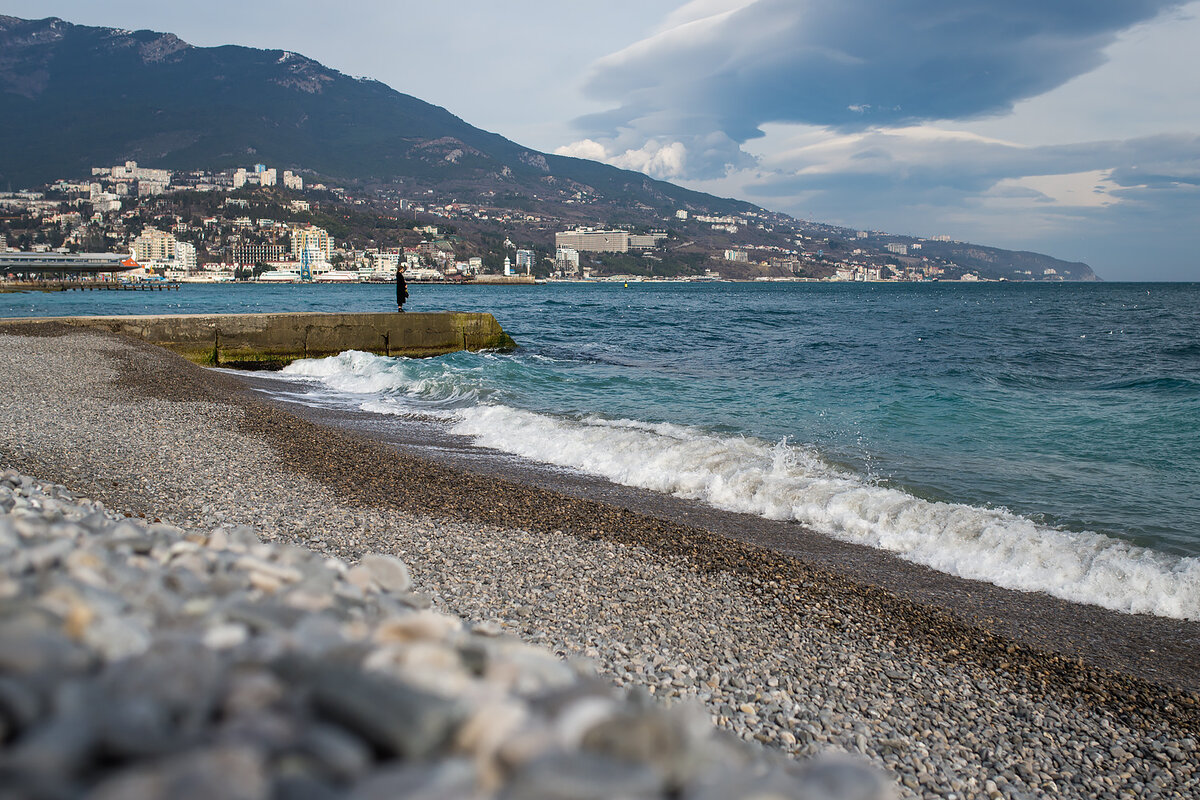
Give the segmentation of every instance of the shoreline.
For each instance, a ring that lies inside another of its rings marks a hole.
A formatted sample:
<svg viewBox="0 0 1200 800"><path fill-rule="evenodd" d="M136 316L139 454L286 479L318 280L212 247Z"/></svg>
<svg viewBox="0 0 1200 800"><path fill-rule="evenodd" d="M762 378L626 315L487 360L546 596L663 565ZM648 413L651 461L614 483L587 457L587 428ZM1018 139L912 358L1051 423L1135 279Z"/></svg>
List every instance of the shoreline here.
<svg viewBox="0 0 1200 800"><path fill-rule="evenodd" d="M718 548L722 539L768 553L892 596L938 615L944 614L969 627L978 627L999 638L1065 658L1181 689L1200 691L1200 622L1143 614L1129 614L1060 599L1040 592L1023 592L944 573L903 559L883 550L837 540L790 521L771 520L629 486L473 446L462 437L440 432L431 444L429 426L403 426L377 414L316 408L255 395L258 399L320 427L336 429L375 445L388 444L411 457L487 480L519 485L530 492L542 491L615 508L686 531L693 528L715 538L710 544ZM520 515L519 509L503 520L538 529L554 530L554 521ZM271 386L249 372L233 378L251 388ZM636 537L626 535L618 539L632 544ZM611 529L597 532L611 537Z"/></svg>
<svg viewBox="0 0 1200 800"><path fill-rule="evenodd" d="M106 336L72 334L71 340L44 340L43 353L104 351L109 389L81 400L87 381L60 371L82 355L60 355L61 365L30 365L11 354L0 375L16 370L41 386L14 384L14 398L45 398L27 415L51 419L68 411L53 400L76 398L75 418L23 442L0 426L0 455L9 465L94 495L112 508L191 519L216 514L252 518L280 540L351 558L371 550L397 551L426 579L437 602L468 617L498 618L527 638L597 659L610 678L703 702L719 723L741 735L799 755L832 746L863 752L913 792L978 794L987 774L1020 792L1054 784L1088 797L1087 780L1106 777L1108 789L1131 780L1148 786L1156 769L1155 742L1194 742L1200 727L1196 666L1181 661L1200 625L1151 617L1132 617L1030 595L1020 616L991 589L903 563L880 552L806 536L788 552L769 526L596 482L567 480L545 489L544 477L416 459L400 442L388 443L308 419L250 396L241 379L203 370L163 351ZM1177 634L1152 656L1120 647L1119 619ZM1013 744L971 740L978 724L1007 726L1035 756L1015 767ZM149 415L128 453L114 453L116 430L130 425L113 411L144 407ZM1074 626L1076 650L1054 653L1046 648L1070 640L1058 630L1030 631L1029 620L1055 616ZM327 509L347 526L339 533L306 528L304 503ZM1051 709L1064 741L1041 742L1030 709ZM644 657L657 652L686 674L713 664L702 680L665 676ZM739 711L784 691L795 705L773 700L783 719ZM1096 741L1119 741L1140 767L1117 755L1091 758ZM465 596L464 583L492 592L490 606ZM1182 795L1195 774L1184 771L1168 788ZM944 608L948 599L971 605L960 617ZM202 418L194 429L180 416L186 412ZM112 432L87 422L112 418ZM255 473L269 486L246 485ZM1091 738L1078 752L1066 744Z"/></svg>

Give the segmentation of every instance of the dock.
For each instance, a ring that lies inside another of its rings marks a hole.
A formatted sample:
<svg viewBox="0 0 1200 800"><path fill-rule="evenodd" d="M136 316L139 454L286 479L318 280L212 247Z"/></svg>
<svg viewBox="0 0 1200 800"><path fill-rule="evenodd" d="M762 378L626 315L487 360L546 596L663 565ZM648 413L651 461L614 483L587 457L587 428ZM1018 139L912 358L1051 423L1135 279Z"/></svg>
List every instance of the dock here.
<svg viewBox="0 0 1200 800"><path fill-rule="evenodd" d="M10 281L0 282L0 293L7 293L37 291L46 292L71 291L158 291L180 290L180 283L172 281L77 281L56 280L54 281Z"/></svg>
<svg viewBox="0 0 1200 800"><path fill-rule="evenodd" d="M301 313L46 317L0 319L0 330L12 334L68 327L100 330L135 338L173 351L200 365L253 369L277 369L297 359L326 357L352 349L388 356L426 357L461 351L514 348L516 344L490 313L464 312L403 312L335 313L305 312Z"/></svg>

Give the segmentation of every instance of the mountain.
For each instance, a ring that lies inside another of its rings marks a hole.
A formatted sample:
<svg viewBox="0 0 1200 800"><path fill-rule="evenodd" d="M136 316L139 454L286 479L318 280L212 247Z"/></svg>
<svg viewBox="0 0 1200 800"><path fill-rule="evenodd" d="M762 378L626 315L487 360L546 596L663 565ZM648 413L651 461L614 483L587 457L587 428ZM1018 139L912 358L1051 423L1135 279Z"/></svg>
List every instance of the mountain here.
<svg viewBox="0 0 1200 800"><path fill-rule="evenodd" d="M35 186L60 178L87 175L89 167L135 160L144 166L174 169L223 169L260 161L285 169L307 169L329 180L367 182L406 178L419 184L489 186L494 192L590 192L617 201L731 212L753 208L746 202L724 200L595 162L540 153L474 127L444 109L392 89L376 80L353 78L292 52L231 46L206 48L191 46L172 34L80 26L55 18L32 21L0 15L0 185Z"/></svg>
<svg viewBox="0 0 1200 800"><path fill-rule="evenodd" d="M367 198L425 198L434 203L462 202L531 212L544 220L508 231L514 238L552 249L554 226L623 224L670 229L677 244L656 262L687 260L686 270L698 271L729 248L795 254L809 265L796 274L830 276L836 265L820 252L847 258L864 251L878 263L908 264L900 258L889 260L885 241L849 244L854 232L767 212L747 202L716 197L597 162L542 153L473 126L446 110L372 80L350 77L296 53L234 46L194 47L172 34L74 25L57 18L30 20L0 15L0 189L34 188L57 180L88 177L91 168L136 160L142 167L215 171L261 163L358 190ZM1015 279L1055 274L1070 280L1095 279L1089 267L1044 256L955 243L935 248L952 275L974 268L983 277ZM746 277L788 274L729 262L721 264L722 273ZM482 241L497 234L489 223L460 222L459 233ZM728 226L695 221L702 214L753 218L751 225ZM633 270L650 263L633 258L607 267ZM677 221L676 210L693 212L688 222Z"/></svg>

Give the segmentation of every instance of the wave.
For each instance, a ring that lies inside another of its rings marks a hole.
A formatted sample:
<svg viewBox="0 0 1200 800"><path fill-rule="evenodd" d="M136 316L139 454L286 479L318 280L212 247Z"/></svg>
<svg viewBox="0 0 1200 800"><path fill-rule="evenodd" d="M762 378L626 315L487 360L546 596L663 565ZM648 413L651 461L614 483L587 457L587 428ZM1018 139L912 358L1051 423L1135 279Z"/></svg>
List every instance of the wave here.
<svg viewBox="0 0 1200 800"><path fill-rule="evenodd" d="M451 431L471 437L476 444L552 464L569 467L619 483L705 502L715 507L780 520L792 520L836 538L889 551L904 559L948 573L1022 591L1041 591L1069 601L1097 605L1117 611L1200 620L1200 559L1176 557L1092 532L1069 532L1043 526L1004 510L924 500L897 489L875 485L854 474L830 466L814 451L784 442L772 444L755 438L714 435L686 426L593 418L570 420L494 404L460 409Z"/></svg>
<svg viewBox="0 0 1200 800"><path fill-rule="evenodd" d="M497 386L535 386L547 378L522 358L492 354L461 354L426 360L392 359L350 351L328 359L296 361L283 371L285 376L310 381L343 394L364 411L445 420L452 432L469 437L475 444L538 461L574 469L618 483L701 501L722 509L795 522L832 537L889 551L904 559L955 575L1022 591L1040 591L1070 601L1096 605L1118 611L1200 620L1200 559L1167 554L1097 533L1061 531L1005 510L921 499L897 488L878 485L856 473L830 464L816 450L784 441L773 443L752 437L707 431L687 425L588 416L570 419L509 406Z"/></svg>
<svg viewBox="0 0 1200 800"><path fill-rule="evenodd" d="M1159 377L1144 376L1108 382L1100 385L1096 388L1103 391L1121 391L1136 390L1171 395L1183 395L1188 396L1196 394L1200 387L1200 382L1182 377L1163 376Z"/></svg>
<svg viewBox="0 0 1200 800"><path fill-rule="evenodd" d="M438 407L451 408L476 403L491 393L484 381L482 362L488 358L488 354L471 356L474 366L461 358L419 359L389 358L359 351L347 351L335 356L322 359L304 359L295 361L280 370L280 376L312 380L324 387L343 394L370 397L383 404L381 409L363 408L384 413L399 413L405 409L425 413Z"/></svg>

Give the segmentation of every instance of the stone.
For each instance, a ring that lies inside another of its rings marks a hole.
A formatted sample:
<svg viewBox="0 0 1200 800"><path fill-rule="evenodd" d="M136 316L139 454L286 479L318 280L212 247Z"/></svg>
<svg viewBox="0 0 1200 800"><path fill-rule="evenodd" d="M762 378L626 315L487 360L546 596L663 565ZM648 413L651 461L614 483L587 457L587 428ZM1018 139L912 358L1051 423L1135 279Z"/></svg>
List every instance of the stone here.
<svg viewBox="0 0 1200 800"><path fill-rule="evenodd" d="M312 664L302 668L301 673L311 688L313 706L321 716L350 730L384 752L403 758L420 758L434 751L448 741L463 714L456 702L419 691L383 677L336 665Z"/></svg>
<svg viewBox="0 0 1200 800"><path fill-rule="evenodd" d="M617 761L591 753L552 753L527 764L517 771L499 795L500 800L611 800L616 797L625 800L645 800L662 797L663 779L647 766Z"/></svg>
<svg viewBox="0 0 1200 800"><path fill-rule="evenodd" d="M271 787L262 754L252 747L218 747L174 757L162 762L151 762L128 769L104 780L89 794L89 800L160 800L165 797L174 800L211 800L216 797L225 800L269 800Z"/></svg>
<svg viewBox="0 0 1200 800"><path fill-rule="evenodd" d="M482 797L478 790L474 765L464 759L447 759L437 763L398 767L382 770L358 783L348 797L352 800L469 800Z"/></svg>
<svg viewBox="0 0 1200 800"><path fill-rule="evenodd" d="M403 593L408 591L412 585L411 578L408 568L401 560L393 556L379 553L370 553L362 557L359 565L367 571L371 578L382 590L392 593Z"/></svg>

